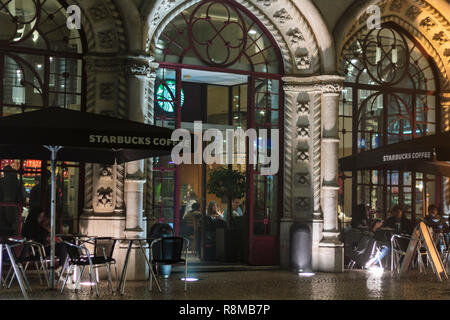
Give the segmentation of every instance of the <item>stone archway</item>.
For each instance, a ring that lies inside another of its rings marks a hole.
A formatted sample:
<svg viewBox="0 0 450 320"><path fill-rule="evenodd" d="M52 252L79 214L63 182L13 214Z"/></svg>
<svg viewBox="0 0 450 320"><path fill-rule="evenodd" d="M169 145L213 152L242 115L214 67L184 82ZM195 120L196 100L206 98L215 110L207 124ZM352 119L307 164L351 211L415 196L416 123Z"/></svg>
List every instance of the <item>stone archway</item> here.
<svg viewBox="0 0 450 320"><path fill-rule="evenodd" d="M339 26L334 32L336 39L343 39L337 48L337 65L342 66L342 51L354 41L366 26L367 17L366 8L371 5L378 5L381 10L381 22L392 22L398 25L411 34L423 47L434 61L439 72L439 80L441 92L440 97L443 118L444 130L450 130L450 2L442 0L431 1L427 0L389 0L379 1L370 0L359 2L352 7L348 13L341 19L337 25ZM450 211L450 183L448 179L444 179L445 199L444 209L448 212Z"/></svg>
<svg viewBox="0 0 450 320"><path fill-rule="evenodd" d="M281 265L286 268L289 266L290 227L294 221L304 221L313 226L313 266L315 270L328 271L342 271L343 267L341 245L337 238L337 209L334 201L337 191L337 146L337 107L343 79L336 75L334 42L318 10L310 0L302 1L301 8L298 1L284 0L235 0L240 4L250 10L266 27L277 42L284 61L286 78L283 79L285 95L284 118L284 183L283 216L280 227L280 245ZM146 13L147 19L146 32L147 36L146 51L150 56L154 51L156 41L164 28L173 18L185 9L201 1L199 0L158 0ZM148 118L152 119L154 81L150 80L147 89L149 96ZM151 206L150 195L152 191L150 185L147 190L147 207ZM321 162L324 157L329 162L324 166ZM151 170L147 170L147 182L150 178ZM151 169L151 161L147 164Z"/></svg>

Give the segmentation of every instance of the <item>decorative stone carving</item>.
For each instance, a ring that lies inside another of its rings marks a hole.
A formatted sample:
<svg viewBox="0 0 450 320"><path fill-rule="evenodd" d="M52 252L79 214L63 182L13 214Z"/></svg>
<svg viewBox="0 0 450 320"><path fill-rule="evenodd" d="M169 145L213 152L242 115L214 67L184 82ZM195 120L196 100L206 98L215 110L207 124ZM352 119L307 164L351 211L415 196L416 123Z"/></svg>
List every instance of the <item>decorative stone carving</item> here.
<svg viewBox="0 0 450 320"><path fill-rule="evenodd" d="M405 15L411 20L415 20L419 14L420 14L422 10L415 6L411 6L406 12Z"/></svg>
<svg viewBox="0 0 450 320"><path fill-rule="evenodd" d="M273 3L277 2L279 0L257 0L258 3L261 3L265 6L269 6Z"/></svg>
<svg viewBox="0 0 450 320"><path fill-rule="evenodd" d="M134 75L145 76L149 78L155 78L156 76L156 71L154 67L150 65L150 66L143 64L132 64L134 65L130 65L129 70L130 74Z"/></svg>
<svg viewBox="0 0 450 320"><path fill-rule="evenodd" d="M276 20L277 19L280 24L284 24L286 21L291 20L292 20L292 16L288 13L286 9L283 8L283 9L276 11L273 16Z"/></svg>
<svg viewBox="0 0 450 320"><path fill-rule="evenodd" d="M89 12L92 18L95 22L98 22L106 19L110 17L111 15L107 7L103 2L99 1L98 0L95 4L90 7L89 7L87 11Z"/></svg>
<svg viewBox="0 0 450 320"><path fill-rule="evenodd" d="M304 138L308 138L309 136L309 126L307 125L300 125L302 126L298 126L297 131L297 137Z"/></svg>
<svg viewBox="0 0 450 320"><path fill-rule="evenodd" d="M437 33L433 36L433 40L435 41L441 46L447 42L448 40L447 36L445 35L444 31L439 31L441 32Z"/></svg>
<svg viewBox="0 0 450 320"><path fill-rule="evenodd" d="M114 209L115 205L116 199L114 191L116 180L116 173L115 166L101 165L95 164L93 168L93 172L97 172L96 179L94 178L95 201L93 201L93 206L94 212L99 213L112 213Z"/></svg>
<svg viewBox="0 0 450 320"><path fill-rule="evenodd" d="M296 183L301 185L305 185L309 183L309 174L307 173L297 173L295 176L295 181Z"/></svg>
<svg viewBox="0 0 450 320"><path fill-rule="evenodd" d="M300 30L296 27L297 28L292 28L287 32L287 36L289 36L292 45L297 44L301 41L304 41L305 39L303 35Z"/></svg>
<svg viewBox="0 0 450 320"><path fill-rule="evenodd" d="M420 26L425 28L428 31L433 28L437 24L429 17L427 17L420 22Z"/></svg>
<svg viewBox="0 0 450 320"><path fill-rule="evenodd" d="M332 82L328 83L324 82L315 86L316 90L325 93L333 93L340 94L343 88L342 83Z"/></svg>
<svg viewBox="0 0 450 320"><path fill-rule="evenodd" d="M116 34L115 34L114 30L108 30L104 31L98 31L97 35L99 42L100 47L104 49L110 49L114 48L117 42Z"/></svg>
<svg viewBox="0 0 450 320"><path fill-rule="evenodd" d="M161 7L165 8L163 9L166 10L170 10L171 8L174 4L176 0L165 0L161 3Z"/></svg>
<svg viewBox="0 0 450 320"><path fill-rule="evenodd" d="M444 56L448 58L448 60L447 58L449 65L450 63L450 48L446 48L448 49L445 49L444 54Z"/></svg>
<svg viewBox="0 0 450 320"><path fill-rule="evenodd" d="M298 105L297 112L300 114L307 114L309 111L310 104L309 101L300 101L299 103L298 101Z"/></svg>
<svg viewBox="0 0 450 320"><path fill-rule="evenodd" d="M309 151L307 149L303 149L299 148L298 150L297 148L297 161L301 163L308 162L309 160Z"/></svg>
<svg viewBox="0 0 450 320"><path fill-rule="evenodd" d="M396 11L394 12L400 13L403 3L401 3L405 0L393 0L391 4L390 9L392 11Z"/></svg>
<svg viewBox="0 0 450 320"><path fill-rule="evenodd" d="M99 86L99 95L100 99L105 100L112 100L114 99L115 91L115 83L109 82L107 83L100 83Z"/></svg>
<svg viewBox="0 0 450 320"><path fill-rule="evenodd" d="M100 208L112 208L113 191L112 189L108 187L108 188L101 187L101 188L97 190L97 202L98 200L97 206Z"/></svg>
<svg viewBox="0 0 450 320"><path fill-rule="evenodd" d="M297 68L301 70L308 69L310 68L311 64L311 60L307 51L306 48L298 48L295 53L295 61Z"/></svg>
<svg viewBox="0 0 450 320"><path fill-rule="evenodd" d="M298 210L307 210L309 207L310 203L310 199L306 197L298 197L296 198L295 199L295 209Z"/></svg>

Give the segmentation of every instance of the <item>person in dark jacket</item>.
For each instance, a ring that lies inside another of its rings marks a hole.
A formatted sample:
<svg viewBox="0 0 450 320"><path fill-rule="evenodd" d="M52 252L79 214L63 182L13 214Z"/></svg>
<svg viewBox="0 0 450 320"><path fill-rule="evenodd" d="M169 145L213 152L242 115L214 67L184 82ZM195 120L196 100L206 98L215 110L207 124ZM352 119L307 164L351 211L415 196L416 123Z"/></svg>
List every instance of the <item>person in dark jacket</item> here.
<svg viewBox="0 0 450 320"><path fill-rule="evenodd" d="M8 165L4 167L4 177L0 179L0 202L7 204L17 204L17 206L24 206L25 204L26 194L24 184L18 179L17 175L17 171L12 168L12 167ZM12 206L0 206L0 223L2 226L12 230L18 230L19 220L21 218L19 215L18 207Z"/></svg>
<svg viewBox="0 0 450 320"><path fill-rule="evenodd" d="M448 233L450 230L449 226L446 222L443 217L440 216L438 208L434 205L430 205L428 208L428 215L424 218L424 222L430 227L432 228L434 233Z"/></svg>
<svg viewBox="0 0 450 320"><path fill-rule="evenodd" d="M411 235L413 230L413 226L411 220L407 219L403 212L402 208L399 206L395 206L392 211L392 216L385 221L382 226L384 228L390 228L394 229L394 234L400 234Z"/></svg>
<svg viewBox="0 0 450 320"><path fill-rule="evenodd" d="M50 230L49 221L46 217L44 211L39 207L32 207L30 212L24 224L22 231L22 236L27 239L36 241L44 245L47 257L50 253L50 240L49 242ZM61 239L57 237L55 245L55 255L59 258L60 264L58 269L62 268L63 263L64 263L68 253L66 248L64 244Z"/></svg>

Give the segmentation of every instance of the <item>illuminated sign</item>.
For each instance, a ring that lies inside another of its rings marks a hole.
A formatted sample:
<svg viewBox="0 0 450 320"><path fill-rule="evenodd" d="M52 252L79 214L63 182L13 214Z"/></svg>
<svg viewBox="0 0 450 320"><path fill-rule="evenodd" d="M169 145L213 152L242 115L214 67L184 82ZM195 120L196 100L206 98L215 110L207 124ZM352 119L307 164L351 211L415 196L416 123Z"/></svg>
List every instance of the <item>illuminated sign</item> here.
<svg viewBox="0 0 450 320"><path fill-rule="evenodd" d="M169 80L164 83L159 85L156 94L157 103L160 108L167 112L171 113L175 111L175 105L174 103L176 95L176 81ZM181 88L180 107L182 107L184 103L184 92Z"/></svg>

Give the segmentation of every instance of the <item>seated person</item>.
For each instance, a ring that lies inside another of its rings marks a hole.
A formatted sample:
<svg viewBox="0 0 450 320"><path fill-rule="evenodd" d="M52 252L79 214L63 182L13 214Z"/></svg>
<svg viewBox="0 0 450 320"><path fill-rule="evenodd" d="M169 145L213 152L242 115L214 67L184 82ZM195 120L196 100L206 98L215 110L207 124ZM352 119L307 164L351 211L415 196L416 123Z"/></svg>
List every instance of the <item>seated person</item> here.
<svg viewBox="0 0 450 320"><path fill-rule="evenodd" d="M206 215L206 221L205 219L206 225L206 229L210 230L218 227L222 227L225 226L225 222L223 218L223 213L219 211L217 202L215 201L211 201L208 205Z"/></svg>
<svg viewBox="0 0 450 320"><path fill-rule="evenodd" d="M196 202L192 204L191 209L190 211L185 213L183 217L183 219L187 220L187 219L192 217L196 218L200 216L201 216L200 208L200 204L197 202Z"/></svg>
<svg viewBox="0 0 450 320"><path fill-rule="evenodd" d="M35 241L41 243L45 248L45 252L48 257L50 254L50 231L49 220L45 216L44 211L39 207L35 207L31 209L29 214L24 224L22 232L22 236L27 239ZM57 272L61 270L67 256L67 251L65 246L61 239L57 236L55 246L55 255L59 258L60 262L58 267Z"/></svg>
<svg viewBox="0 0 450 320"><path fill-rule="evenodd" d="M438 209L435 205L430 205L428 208L428 215L424 218L424 222L430 227L431 227L434 233L447 233L450 231L448 225L444 219L444 218L440 216Z"/></svg>
<svg viewBox="0 0 450 320"><path fill-rule="evenodd" d="M365 231L371 233L373 233L377 231L382 225L382 221L376 221L374 222L370 220L369 213L365 205L364 204L360 204L359 206L358 204L355 214L352 215L352 219L351 224L352 229L356 229L364 232Z"/></svg>
<svg viewBox="0 0 450 320"><path fill-rule="evenodd" d="M393 208L392 212L392 216L390 217L382 223L381 229L388 228L393 230L389 235L393 234L411 236L413 230L413 226L410 220L406 218L401 207L397 205ZM390 254L390 239L382 239L384 240L379 240L381 248L381 253L379 257L381 261ZM402 251L406 251L408 247L409 243L409 239L399 238L398 243ZM379 237L376 238L379 239Z"/></svg>
<svg viewBox="0 0 450 320"><path fill-rule="evenodd" d="M365 267L371 256L376 242L373 235L381 226L383 222L379 221L374 223L370 221L368 213L364 204L357 205L357 210L352 214L351 229L346 231L342 234L344 243L344 253L346 257L357 263L361 267Z"/></svg>
<svg viewBox="0 0 450 320"><path fill-rule="evenodd" d="M232 217L241 217L243 216L243 212L240 206L241 202L241 200L239 199L233 199L232 204ZM223 215L223 219L226 221L227 221L228 209L227 207L224 211Z"/></svg>

